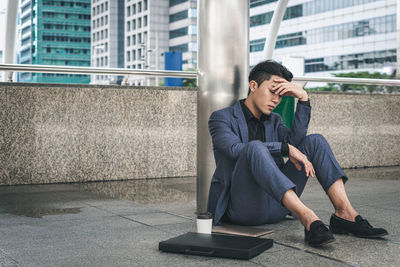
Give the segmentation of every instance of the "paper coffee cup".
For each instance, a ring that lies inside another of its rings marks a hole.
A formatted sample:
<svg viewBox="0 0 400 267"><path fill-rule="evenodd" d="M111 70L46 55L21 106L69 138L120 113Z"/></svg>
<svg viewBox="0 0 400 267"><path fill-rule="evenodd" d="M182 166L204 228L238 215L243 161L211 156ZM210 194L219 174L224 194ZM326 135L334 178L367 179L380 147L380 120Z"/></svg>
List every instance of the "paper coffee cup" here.
<svg viewBox="0 0 400 267"><path fill-rule="evenodd" d="M197 227L197 233L210 234L211 234L212 228L212 214L207 212L208 213L196 213L197 215L196 221Z"/></svg>

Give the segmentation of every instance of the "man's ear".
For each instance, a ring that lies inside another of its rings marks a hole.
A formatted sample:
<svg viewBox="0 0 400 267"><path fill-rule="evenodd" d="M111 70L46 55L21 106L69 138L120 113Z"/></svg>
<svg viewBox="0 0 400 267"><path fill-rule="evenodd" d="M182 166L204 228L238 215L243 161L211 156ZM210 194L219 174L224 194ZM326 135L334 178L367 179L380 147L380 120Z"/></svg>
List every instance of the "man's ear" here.
<svg viewBox="0 0 400 267"><path fill-rule="evenodd" d="M256 81L252 80L249 82L249 88L252 93L253 91L254 93L255 89L257 89L258 85Z"/></svg>

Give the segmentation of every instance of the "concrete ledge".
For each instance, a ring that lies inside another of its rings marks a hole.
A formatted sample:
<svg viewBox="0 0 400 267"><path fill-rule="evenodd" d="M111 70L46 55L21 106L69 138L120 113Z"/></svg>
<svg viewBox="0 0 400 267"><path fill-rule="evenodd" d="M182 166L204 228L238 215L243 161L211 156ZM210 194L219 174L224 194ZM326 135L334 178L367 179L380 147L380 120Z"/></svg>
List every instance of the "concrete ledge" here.
<svg viewBox="0 0 400 267"><path fill-rule="evenodd" d="M162 177L193 176L195 172L196 152L196 89L159 88L154 89L131 87L81 85L77 86L63 85L14 84L1 83L0 88L0 143L1 147L0 160L1 164L0 177L0 184L29 184L149 178Z"/></svg>
<svg viewBox="0 0 400 267"><path fill-rule="evenodd" d="M30 184L72 182L192 176L196 176L196 143L197 93L196 88L157 88L117 86L31 84L0 83L0 185L15 184ZM339 162L343 167L390 166L400 165L400 95L367 94L311 93L312 115L309 132L323 134L331 145Z"/></svg>
<svg viewBox="0 0 400 267"><path fill-rule="evenodd" d="M371 94L325 93L310 93L312 109L311 120L308 133L319 133L323 134L330 144L335 155L338 161L343 168L382 166L393 166L400 165L400 95L396 94Z"/></svg>

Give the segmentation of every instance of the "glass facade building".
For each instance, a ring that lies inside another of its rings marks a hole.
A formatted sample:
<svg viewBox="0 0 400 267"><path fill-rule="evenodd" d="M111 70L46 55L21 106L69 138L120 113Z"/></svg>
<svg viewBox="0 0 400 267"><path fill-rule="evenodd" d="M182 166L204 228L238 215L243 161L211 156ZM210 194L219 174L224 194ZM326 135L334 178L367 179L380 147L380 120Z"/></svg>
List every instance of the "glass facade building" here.
<svg viewBox="0 0 400 267"><path fill-rule="evenodd" d="M339 72L370 71L381 71L385 68L394 68L396 61L397 34L396 23L397 18L396 9L397 0L340 0L336 1L324 0L294 0L289 3L279 30L273 56L274 60L281 61L286 57L303 57L305 74L321 76L328 76L332 73ZM277 1L250 0L250 65L254 65L263 60L263 53L269 26Z"/></svg>
<svg viewBox="0 0 400 267"><path fill-rule="evenodd" d="M90 66L90 33L91 29L90 20L90 0L70 0L66 1L56 0L21 0L20 9L20 13L19 38L19 63L24 64L37 64L50 65L73 66ZM43 73L21 73L18 81L25 82L58 83L89 83L91 78L87 75L59 74Z"/></svg>

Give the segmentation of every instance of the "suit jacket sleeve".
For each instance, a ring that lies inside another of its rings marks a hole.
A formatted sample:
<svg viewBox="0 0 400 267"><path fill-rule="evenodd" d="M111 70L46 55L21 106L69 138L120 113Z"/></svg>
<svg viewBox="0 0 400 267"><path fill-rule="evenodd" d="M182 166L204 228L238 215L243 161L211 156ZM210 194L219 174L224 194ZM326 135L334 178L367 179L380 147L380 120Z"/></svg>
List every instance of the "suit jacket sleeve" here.
<svg viewBox="0 0 400 267"><path fill-rule="evenodd" d="M304 104L298 103L297 106L294 119L292 126L292 129L289 129L284 123L281 117L279 116L278 128L277 133L278 131L278 140L282 142L288 143L296 147L297 147L306 136L310 119L311 110L311 106L306 105Z"/></svg>
<svg viewBox="0 0 400 267"><path fill-rule="evenodd" d="M216 149L231 159L236 160L245 146L240 137L239 128L232 125L232 116L222 111L216 111L210 116L209 123L209 129L211 136L214 150ZM263 143L273 156L281 156L281 142L267 142Z"/></svg>

